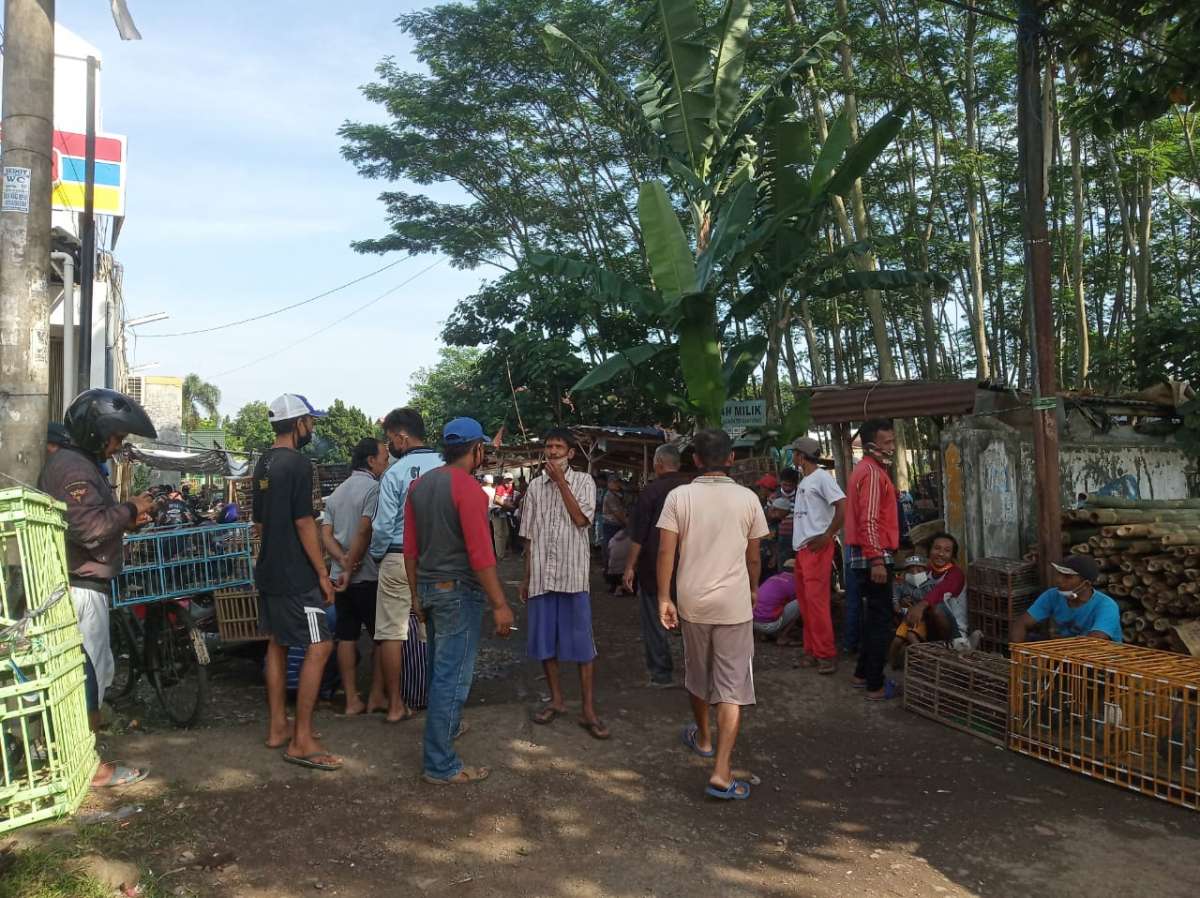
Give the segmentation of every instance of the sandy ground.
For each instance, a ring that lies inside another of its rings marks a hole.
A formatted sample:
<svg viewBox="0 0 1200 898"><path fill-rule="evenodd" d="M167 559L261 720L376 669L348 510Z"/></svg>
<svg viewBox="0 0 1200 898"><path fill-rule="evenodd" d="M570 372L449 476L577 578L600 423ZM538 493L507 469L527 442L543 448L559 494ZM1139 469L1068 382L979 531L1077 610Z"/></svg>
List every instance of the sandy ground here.
<svg viewBox="0 0 1200 898"><path fill-rule="evenodd" d="M594 741L567 716L544 728L528 720L545 690L539 666L522 660L520 642L484 641L484 669L466 709L472 728L460 744L466 763L491 766L492 779L470 787L433 787L419 781L421 721L386 727L378 717L345 719L323 706L318 721L327 745L348 758L343 772L318 774L287 765L263 745L264 696L253 661L233 658L214 666L212 714L191 731L172 730L147 717L139 730L104 737L106 754L154 768L146 784L88 801L91 809L137 804L143 811L123 821L80 830L69 824L26 831L21 839L86 838L109 856L147 864L170 894L259 898L323 894L360 898L401 895L506 896L675 896L1116 895L1193 896L1200 880L1200 815L1027 759L903 711L900 701L870 706L849 685L850 664L832 678L791 667L797 650L761 644L755 665L759 704L746 715L735 763L761 781L747 802L718 803L703 797L707 766L682 748L678 735L689 715L684 691L647 689L634 599L607 597L599 580L594 588L600 712L614 732L610 742ZM511 559L504 569L513 584L518 570ZM578 693L568 670L570 699Z"/></svg>

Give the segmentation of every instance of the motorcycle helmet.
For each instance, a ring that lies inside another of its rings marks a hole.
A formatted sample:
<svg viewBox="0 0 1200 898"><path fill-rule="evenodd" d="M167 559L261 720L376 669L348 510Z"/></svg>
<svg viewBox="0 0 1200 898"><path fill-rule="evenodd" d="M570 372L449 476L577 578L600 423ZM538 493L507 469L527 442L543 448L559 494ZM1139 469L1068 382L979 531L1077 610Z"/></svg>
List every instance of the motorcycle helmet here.
<svg viewBox="0 0 1200 898"><path fill-rule="evenodd" d="M115 433L136 435L151 439L157 439L157 431L142 406L131 398L117 391L100 388L93 388L82 393L74 399L64 415L64 423L74 446L99 461L104 461L104 449L109 437Z"/></svg>

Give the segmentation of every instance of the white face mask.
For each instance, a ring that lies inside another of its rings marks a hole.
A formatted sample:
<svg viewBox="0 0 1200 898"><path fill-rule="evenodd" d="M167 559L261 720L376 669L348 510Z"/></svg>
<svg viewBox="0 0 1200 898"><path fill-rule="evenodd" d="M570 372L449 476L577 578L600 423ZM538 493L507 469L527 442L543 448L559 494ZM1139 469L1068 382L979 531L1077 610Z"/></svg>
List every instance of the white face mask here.
<svg viewBox="0 0 1200 898"><path fill-rule="evenodd" d="M921 571L923 572L908 573L905 575L905 579L908 584L915 587L919 587L925 583L929 576L927 572Z"/></svg>

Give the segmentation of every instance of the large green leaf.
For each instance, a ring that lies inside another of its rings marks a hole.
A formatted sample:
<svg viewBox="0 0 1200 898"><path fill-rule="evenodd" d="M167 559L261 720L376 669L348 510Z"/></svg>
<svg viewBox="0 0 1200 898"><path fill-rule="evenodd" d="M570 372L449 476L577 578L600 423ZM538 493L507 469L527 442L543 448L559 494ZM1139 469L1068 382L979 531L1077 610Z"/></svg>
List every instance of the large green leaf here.
<svg viewBox="0 0 1200 898"><path fill-rule="evenodd" d="M713 116L715 104L712 81L712 50L704 40L703 25L695 0L654 0L653 5L661 37L654 65L647 78L634 89L647 119L658 123L670 146L697 174L703 171L705 158L713 143Z"/></svg>
<svg viewBox="0 0 1200 898"><path fill-rule="evenodd" d="M844 156L851 140L851 124L846 110L844 108L829 130L813 168L810 180L810 196L817 197L823 190Z"/></svg>
<svg viewBox="0 0 1200 898"><path fill-rule="evenodd" d="M799 437L807 434L811 421L811 391L806 391L796 395L795 402L783 419L781 431L782 442L789 443Z"/></svg>
<svg viewBox="0 0 1200 898"><path fill-rule="evenodd" d="M765 335L757 335L729 348L722 369L722 374L727 396L736 396L744 387L754 369L761 361L768 348L769 342Z"/></svg>
<svg viewBox="0 0 1200 898"><path fill-rule="evenodd" d="M543 253L532 253L525 257L525 262L537 270L554 277L559 277L569 280L588 280L602 297L647 317L658 317L663 313L664 305L662 297L652 291L646 290L610 271L575 258Z"/></svg>
<svg viewBox="0 0 1200 898"><path fill-rule="evenodd" d="M695 263L680 221L663 185L657 181L647 181L640 184L638 202L639 222L654 284L669 304L677 303L683 296L698 291Z"/></svg>
<svg viewBox="0 0 1200 898"><path fill-rule="evenodd" d="M727 0L716 25L717 49L713 66L714 72L714 124L718 137L727 133L735 119L741 94L746 51L749 41L750 0Z"/></svg>
<svg viewBox="0 0 1200 898"><path fill-rule="evenodd" d="M949 281L943 276L934 272L899 270L879 270L877 271L853 271L811 287L808 291L810 296L817 298L829 298L847 293L868 290L893 290L909 288L915 286L932 286L940 290L949 289Z"/></svg>
<svg viewBox="0 0 1200 898"><path fill-rule="evenodd" d="M726 399L725 381L723 376L721 350L716 334L716 303L707 297L697 296L689 298L696 305L707 298L708 305L702 314L685 315L679 327L679 346L680 366L687 389L689 399L696 407L701 423L706 426L719 424L722 407Z"/></svg>
<svg viewBox="0 0 1200 898"><path fill-rule="evenodd" d="M907 111L907 106L900 106L888 112L882 117L847 151L836 172L824 186L826 193L844 196L849 192L854 182L865 175L871 166L898 135L903 126Z"/></svg>
<svg viewBox="0 0 1200 898"><path fill-rule="evenodd" d="M709 243L697 261L697 282L700 289L707 289L714 267L725 259L746 236L747 229L755 210L757 191L754 181L746 180L723 201L716 211L717 219ZM736 272L726 272L732 276Z"/></svg>
<svg viewBox="0 0 1200 898"><path fill-rule="evenodd" d="M570 392L585 390L602 384L627 371L631 371L639 365L643 364L668 348L667 344L640 344L613 354L605 361L590 371L571 387Z"/></svg>

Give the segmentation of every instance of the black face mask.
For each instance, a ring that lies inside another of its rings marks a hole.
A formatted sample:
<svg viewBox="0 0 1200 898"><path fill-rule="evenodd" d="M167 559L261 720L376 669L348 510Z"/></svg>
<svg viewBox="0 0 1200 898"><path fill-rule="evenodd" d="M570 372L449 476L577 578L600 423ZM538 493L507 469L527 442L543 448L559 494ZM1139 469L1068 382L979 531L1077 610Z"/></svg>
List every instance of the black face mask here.
<svg viewBox="0 0 1200 898"><path fill-rule="evenodd" d="M310 444L313 438L313 430L310 425L308 432L302 435L297 434L296 445L297 450L301 449Z"/></svg>
<svg viewBox="0 0 1200 898"><path fill-rule="evenodd" d="M388 445L388 451L391 456L396 459L401 459L407 452L407 450L400 450L396 448L389 442Z"/></svg>

